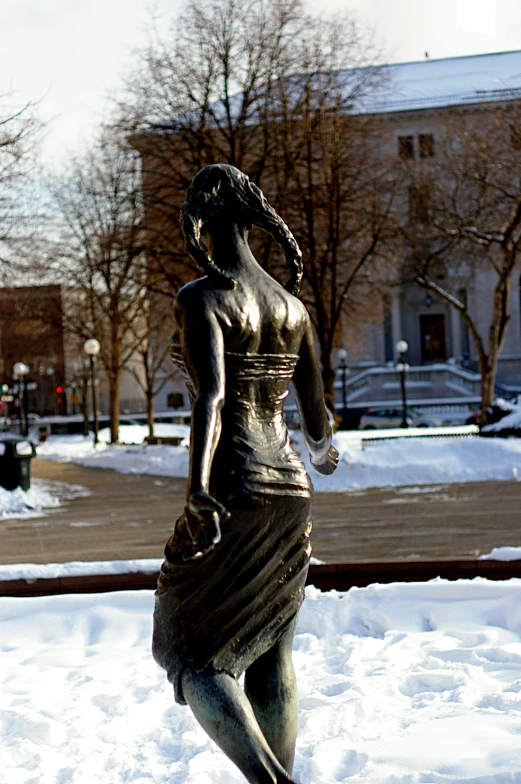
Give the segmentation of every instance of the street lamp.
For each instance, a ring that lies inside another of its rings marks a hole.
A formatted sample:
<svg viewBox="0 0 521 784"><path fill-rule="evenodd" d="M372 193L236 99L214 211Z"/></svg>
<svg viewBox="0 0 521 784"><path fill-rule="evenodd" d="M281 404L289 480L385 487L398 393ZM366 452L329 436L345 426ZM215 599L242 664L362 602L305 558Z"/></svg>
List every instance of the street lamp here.
<svg viewBox="0 0 521 784"><path fill-rule="evenodd" d="M92 402L94 421L93 425L94 433L94 445L98 445L98 430L97 407L95 373L95 364L96 358L100 350L100 344L98 340L94 338L90 338L85 341L84 346L84 351L89 357L91 373L92 395Z"/></svg>
<svg viewBox="0 0 521 784"><path fill-rule="evenodd" d="M409 366L406 361L406 353L408 349L408 344L404 339L397 341L395 348L399 356L398 361L396 364L396 369L400 374L400 379L402 402L402 421L400 426L403 428L408 428L407 413L406 386L405 385L406 372L409 370Z"/></svg>
<svg viewBox="0 0 521 784"><path fill-rule="evenodd" d="M345 428L347 417L347 384L346 377L348 370L346 363L348 355L347 349L341 348L337 352L337 356L339 363L339 367L342 373L342 402L343 408L342 423Z"/></svg>
<svg viewBox="0 0 521 784"><path fill-rule="evenodd" d="M3 425L4 429L7 429L9 421L9 408L8 406L9 402L12 402L13 398L9 393L9 386L6 384L2 384L1 389L1 397L3 413Z"/></svg>
<svg viewBox="0 0 521 784"><path fill-rule="evenodd" d="M16 362L13 367L13 375L18 378L18 391L20 415L20 434L27 437L28 433L28 425L26 399L26 386L24 378L29 372L31 368L23 362Z"/></svg>

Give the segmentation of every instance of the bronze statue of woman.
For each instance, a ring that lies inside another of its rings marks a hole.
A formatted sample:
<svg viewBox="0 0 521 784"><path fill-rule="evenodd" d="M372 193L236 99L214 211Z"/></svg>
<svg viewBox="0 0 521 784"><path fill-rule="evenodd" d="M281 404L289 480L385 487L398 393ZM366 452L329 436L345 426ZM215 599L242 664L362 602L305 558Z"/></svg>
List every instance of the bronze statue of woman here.
<svg viewBox="0 0 521 784"><path fill-rule="evenodd" d="M166 547L157 591L154 618L153 654L173 685L177 702L189 705L199 723L252 784L291 782L298 718L298 698L292 660L292 644L298 611L302 601L310 554L310 511L312 486L301 460L291 447L283 416L283 404L292 380L300 414L301 426L314 468L325 475L334 472L339 457L332 443L309 315L297 297L302 276L301 253L291 232L248 177L232 166L219 164L203 168L194 178L181 213L188 252L206 275L181 288L174 307L179 332L173 337L173 358L186 372L193 403L187 504ZM253 224L269 232L283 249L291 273L285 289L255 261L248 244L248 232ZM244 672L244 690L236 680Z"/></svg>

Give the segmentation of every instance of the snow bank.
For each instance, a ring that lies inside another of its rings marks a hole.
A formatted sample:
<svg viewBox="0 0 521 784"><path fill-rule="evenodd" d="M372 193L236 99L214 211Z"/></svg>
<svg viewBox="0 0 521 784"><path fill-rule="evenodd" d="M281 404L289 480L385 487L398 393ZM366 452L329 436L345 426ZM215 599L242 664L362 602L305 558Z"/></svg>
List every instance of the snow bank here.
<svg viewBox="0 0 521 784"><path fill-rule="evenodd" d="M32 582L38 579L47 579L69 577L128 574L135 573L152 574L159 571L163 560L161 557L153 559L140 559L109 561L78 561L62 563L32 564L14 564L0 565L0 581L16 580L23 579ZM314 565L323 564L324 562L312 556L310 563Z"/></svg>
<svg viewBox="0 0 521 784"><path fill-rule="evenodd" d="M416 438L406 435L402 437L367 443L368 434L360 431L342 431L335 434L334 441L341 455L338 470L330 477L323 477L311 468L300 431L292 431L291 437L305 462L316 490L338 492L375 487L440 484L494 480L509 480L521 478L521 439L493 439L474 437L430 437ZM82 436L54 436L38 447L38 456L47 459L72 461L87 466L110 468L126 473L141 473L186 478L188 474L188 449L184 446L109 446L104 442L95 450L92 444L92 438L86 439ZM375 432L371 438L380 437ZM181 428L187 426L167 426Z"/></svg>
<svg viewBox="0 0 521 784"><path fill-rule="evenodd" d="M336 434L335 443L340 454L340 461L336 472L330 477L323 477L310 469L316 491L340 492L351 489L416 485L456 483L495 480L509 480L521 478L521 440L489 439L476 437L454 438L447 437L399 438L365 445L360 432L341 431ZM307 456L303 448L301 453L307 462Z"/></svg>
<svg viewBox="0 0 521 784"><path fill-rule="evenodd" d="M58 481L45 481L33 479L30 489L26 492L19 488L12 491L8 491L0 487L0 520L4 519L31 518L42 516L49 511L61 506L62 501L80 497L90 496L90 490L80 485L74 485Z"/></svg>
<svg viewBox="0 0 521 784"><path fill-rule="evenodd" d="M478 560L493 560L506 562L511 561L521 560L521 547L513 546L502 546L493 548L490 553L480 555Z"/></svg>
<svg viewBox="0 0 521 784"><path fill-rule="evenodd" d="M509 429L521 430L521 405L516 405L508 404L510 411L511 412L494 424L486 425L483 429L484 432L498 432ZM500 402L504 404L504 401Z"/></svg>
<svg viewBox="0 0 521 784"><path fill-rule="evenodd" d="M518 784L521 780L521 580L503 582L471 581L377 585L343 594L308 588L298 627L294 655L300 694L300 716L295 778L304 784L465 784ZM0 600L1 694L0 728L2 766L0 780L14 784L108 784L158 782L173 784L244 784L241 775L200 729L188 708L174 704L172 689L150 655L152 591Z"/></svg>
<svg viewBox="0 0 521 784"><path fill-rule="evenodd" d="M20 488L10 491L0 487L0 519L10 519L42 516L44 510L54 508L59 506L60 502L58 498L50 492L49 488L44 485L38 485L34 484L28 491L24 491Z"/></svg>
<svg viewBox="0 0 521 784"><path fill-rule="evenodd" d="M93 446L92 435L87 438L81 435L71 435L69 436L52 436L45 442L37 446L37 455L41 458L66 462L71 462L90 467L113 469L123 473L149 474L159 476L188 477L189 455L187 445L176 446L120 445L111 446L105 441L100 442L96 448ZM127 426L133 428L130 437L137 437L134 426ZM186 426L168 426L179 428Z"/></svg>
<svg viewBox="0 0 521 784"><path fill-rule="evenodd" d="M137 423L132 425L120 425L119 430L119 440L121 444L143 444L144 440L149 434L149 430L148 426ZM154 435L160 437L175 437L183 439L181 446L189 446L190 427L187 425L164 423L155 423L154 428ZM99 431L98 437L100 442L110 443L110 428L105 428Z"/></svg>
<svg viewBox="0 0 521 784"><path fill-rule="evenodd" d="M60 563L35 564L31 563L23 564L10 564L0 565L0 581L24 579L31 582L40 579L49 579L67 577L128 574L135 573L152 574L160 569L163 559L158 557L153 559L138 559L114 561L79 561Z"/></svg>

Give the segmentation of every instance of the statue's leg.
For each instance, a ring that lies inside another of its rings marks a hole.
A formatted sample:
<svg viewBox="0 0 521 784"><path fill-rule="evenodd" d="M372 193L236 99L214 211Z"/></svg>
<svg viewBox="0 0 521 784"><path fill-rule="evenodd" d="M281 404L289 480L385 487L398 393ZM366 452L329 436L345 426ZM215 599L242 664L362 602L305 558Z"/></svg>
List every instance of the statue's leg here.
<svg viewBox="0 0 521 784"><path fill-rule="evenodd" d="M251 665L245 673L245 691L262 731L272 750L284 769L291 773L293 768L298 720L298 697L296 681L292 658L293 639L297 621L296 617L281 640Z"/></svg>
<svg viewBox="0 0 521 784"><path fill-rule="evenodd" d="M183 695L201 726L220 748L239 768L250 784L296 784L283 768L270 748L258 724L249 701L242 689L235 679L225 673L209 674L197 672L186 666L181 677Z"/></svg>

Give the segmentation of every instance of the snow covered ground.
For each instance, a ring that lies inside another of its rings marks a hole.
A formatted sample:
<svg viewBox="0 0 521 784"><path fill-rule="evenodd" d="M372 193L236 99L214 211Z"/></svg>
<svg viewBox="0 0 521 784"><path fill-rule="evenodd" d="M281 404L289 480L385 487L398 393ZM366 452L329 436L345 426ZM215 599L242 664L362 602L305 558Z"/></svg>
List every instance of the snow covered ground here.
<svg viewBox="0 0 521 784"><path fill-rule="evenodd" d="M73 485L56 481L41 481L33 478L30 489L26 492L19 488L9 492L0 486L0 520L5 519L29 518L40 517L61 506L62 501L68 500L82 496L88 496L91 492L81 485Z"/></svg>
<svg viewBox="0 0 521 784"><path fill-rule="evenodd" d="M473 437L426 437L424 428L420 438L411 437L411 430L405 437L365 443L369 434L358 431L342 431L335 434L335 443L340 453L339 467L332 477L322 477L310 467L300 432L294 430L291 435L306 463L316 490L339 492L375 487L400 486L495 480L509 480L521 478L521 439L497 439ZM90 438L79 436L54 436L38 447L38 456L46 459L71 461L89 466L114 469L126 473L142 473L185 478L188 473L188 449L184 446L175 447L138 445L124 446L111 446L102 442L95 451ZM157 426L182 430L188 443L189 427L180 425Z"/></svg>
<svg viewBox="0 0 521 784"><path fill-rule="evenodd" d="M299 621L294 655L300 694L300 719L295 776L303 784L464 784L521 784L521 580L494 582L478 579L470 581L376 585L342 594L309 588ZM242 784L242 776L198 727L188 708L176 705L169 684L150 656L152 591L0 600L0 694L0 783L19 784Z"/></svg>
<svg viewBox="0 0 521 784"><path fill-rule="evenodd" d="M483 428L485 432L499 432L506 429L521 429L521 405L506 404L510 412L496 423L487 425ZM503 407L505 407L505 401L500 401Z"/></svg>
<svg viewBox="0 0 521 784"><path fill-rule="evenodd" d="M72 462L91 467L112 469L125 473L151 474L161 476L188 477L188 448L190 428L184 425L157 424L155 428L156 435L165 437L169 436L182 437L185 442L180 446L149 446L143 443L143 439L148 433L148 428L141 425L129 425L121 427L121 439L124 443L114 446L109 445L110 434L107 428L99 432L100 442L94 449L92 433L86 438L82 435L52 436L45 442L37 445L37 456L45 459Z"/></svg>
<svg viewBox="0 0 521 784"><path fill-rule="evenodd" d="M521 478L521 440L472 437L457 438L447 437L400 438L364 445L359 433L343 431L336 434L335 440L341 459L337 471L330 477L320 477L314 472L312 476L316 489L322 491L341 491L345 489L433 484L440 484L494 480L509 480Z"/></svg>
<svg viewBox="0 0 521 784"><path fill-rule="evenodd" d="M0 564L0 581L25 579L29 582L33 582L39 579L47 579L67 577L129 574L134 573L152 574L160 570L164 558L155 558L151 559L139 559L108 561L78 561L62 563L29 564ZM323 564L324 562L312 556L310 562L313 565ZM521 559L521 547L519 553L518 558ZM516 560L514 557L508 560ZM506 548L510 550L517 548Z"/></svg>
<svg viewBox="0 0 521 784"><path fill-rule="evenodd" d="M135 424L131 425L120 425L119 430L119 440L121 444L143 444L145 437L149 435L149 429L147 425L143 424ZM189 446L190 427L185 425L166 423L155 423L154 428L154 434L158 437L177 437L183 439L182 446ZM110 441L110 428L103 428L98 435L100 442L108 444Z"/></svg>

